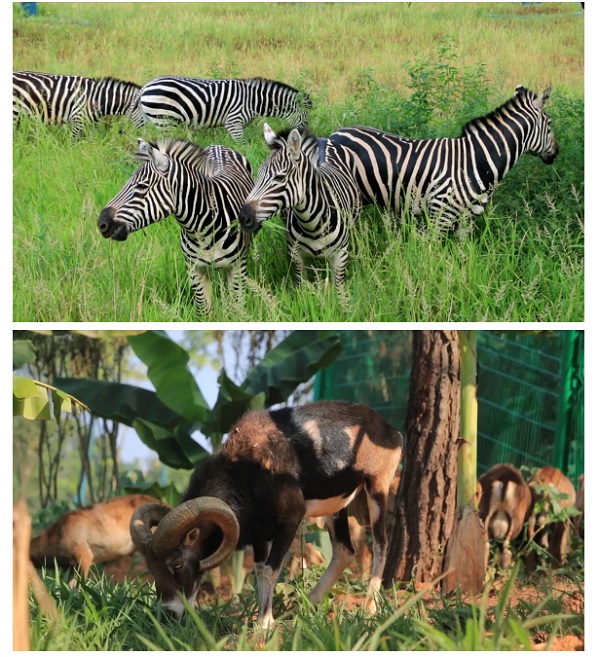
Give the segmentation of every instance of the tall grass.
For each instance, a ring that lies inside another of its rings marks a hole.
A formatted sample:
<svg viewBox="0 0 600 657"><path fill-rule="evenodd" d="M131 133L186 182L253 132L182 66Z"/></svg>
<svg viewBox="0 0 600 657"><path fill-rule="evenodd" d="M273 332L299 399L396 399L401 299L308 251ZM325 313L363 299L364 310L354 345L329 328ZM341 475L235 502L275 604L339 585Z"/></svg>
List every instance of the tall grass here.
<svg viewBox="0 0 600 657"><path fill-rule="evenodd" d="M297 289L286 248L284 226L279 218L266 223L252 244L248 285L239 304L227 291L222 273L215 270L212 321L581 321L583 317L583 125L582 22L569 5L546 4L546 13L528 17L517 4L343 4L339 5L183 4L82 4L44 4L40 21L15 17L14 68L94 75L109 74L142 82L161 73L238 76L262 75L281 79L311 92L316 107L310 114L311 129L324 136L345 125L365 124L413 137L458 136L462 124L507 100L518 82L539 90L551 80L555 88L548 110L562 151L554 165L546 166L531 156L524 157L496 192L484 216L478 219L466 237L446 236L407 217L389 217L375 207L365 208L353 236L345 301L338 299L321 262L310 280ZM172 217L119 243L102 239L95 225L98 214L137 166L131 157L138 137L153 138L159 134L151 125L137 132L125 118L92 125L81 142L71 143L69 129L23 122L14 133L13 318L17 321L196 321L196 316L179 241L179 229ZM168 133L204 144L222 143L245 153L256 171L267 154L260 120L246 129L246 144L235 144L223 129L189 132L181 128ZM548 56L561 45L561 59L548 64ZM75 25L80 39L68 37Z"/></svg>
<svg viewBox="0 0 600 657"><path fill-rule="evenodd" d="M54 624L45 620L35 602L31 601L31 650L406 650L508 650L531 649L535 639L541 636L584 635L583 614L568 613L561 581L556 578L540 581L540 588L546 592L535 601L513 605L515 589L522 585L515 567L502 583L488 586L478 602L467 602L460 597L442 598L433 592L389 591L376 617L366 617L362 610L346 603L344 593L350 589L364 597L366 585L342 581L334 587L333 595L316 609L308 601L302 581L278 585L275 596L276 626L266 633L255 625L256 596L251 583L246 585L241 595L227 600L207 600L195 609L188 608L181 620L175 620L160 609L151 586L128 580L118 583L102 574L98 578L79 583L76 589L69 588L66 575L52 570L41 573L59 610L60 619ZM307 578L312 580L318 574L311 569Z"/></svg>

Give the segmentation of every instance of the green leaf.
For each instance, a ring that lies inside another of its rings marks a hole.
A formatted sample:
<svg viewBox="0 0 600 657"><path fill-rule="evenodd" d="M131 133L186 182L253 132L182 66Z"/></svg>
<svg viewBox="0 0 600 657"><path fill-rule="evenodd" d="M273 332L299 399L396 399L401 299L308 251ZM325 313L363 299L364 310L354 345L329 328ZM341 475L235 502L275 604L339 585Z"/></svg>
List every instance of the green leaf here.
<svg viewBox="0 0 600 657"><path fill-rule="evenodd" d="M27 363L32 361L35 357L35 353L32 342L28 340L13 340L13 370L17 370Z"/></svg>
<svg viewBox="0 0 600 657"><path fill-rule="evenodd" d="M240 387L252 395L265 392L265 406L270 406L285 401L300 384L310 379L315 373L331 364L340 354L342 350L341 341L336 331L309 331L299 330L292 333L266 355L264 359L250 372Z"/></svg>
<svg viewBox="0 0 600 657"><path fill-rule="evenodd" d="M16 375L13 375L13 416L21 416L30 420L49 420L53 417L51 413L49 391L46 387L29 378Z"/></svg>
<svg viewBox="0 0 600 657"><path fill-rule="evenodd" d="M133 423L134 428L144 443L151 449L157 452L160 460L170 467L184 469L191 469L207 455L207 451L194 441L181 425L174 430L169 430L162 426L137 418Z"/></svg>
<svg viewBox="0 0 600 657"><path fill-rule="evenodd" d="M190 421L203 422L207 416L210 409L205 399L188 367L189 355L185 350L175 343L162 331L148 331L140 335L131 337L128 342L138 357L148 368L147 374L162 402Z"/></svg>
<svg viewBox="0 0 600 657"><path fill-rule="evenodd" d="M79 407L86 408L81 402L67 393L48 384L18 375L13 375L13 415L17 415L34 420L44 420L59 419L61 412L73 412Z"/></svg>
<svg viewBox="0 0 600 657"><path fill-rule="evenodd" d="M93 415L114 420L132 427L135 418L141 418L165 427L173 427L185 421L179 414L162 403L154 391L126 384L86 379L60 378L55 380L56 386L62 390L72 395L87 405Z"/></svg>
<svg viewBox="0 0 600 657"><path fill-rule="evenodd" d="M247 410L264 408L265 394L261 392L255 395L247 392L233 382L222 369L218 378L219 390L218 397L212 410L202 427L203 433L211 439L215 448L220 444L223 436L238 418L242 416Z"/></svg>

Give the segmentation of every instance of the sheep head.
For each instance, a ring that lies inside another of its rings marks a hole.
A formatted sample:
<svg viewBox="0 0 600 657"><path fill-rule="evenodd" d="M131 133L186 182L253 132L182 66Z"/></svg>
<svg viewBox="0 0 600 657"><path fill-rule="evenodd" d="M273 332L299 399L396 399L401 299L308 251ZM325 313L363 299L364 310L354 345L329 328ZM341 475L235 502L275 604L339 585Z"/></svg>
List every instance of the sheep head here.
<svg viewBox="0 0 600 657"><path fill-rule="evenodd" d="M183 596L193 605L198 592L202 573L218 566L229 557L237 546L239 535L239 526L237 518L229 506L218 498L200 497L185 502L173 509L163 504L148 504L140 506L132 516L130 529L133 541L144 555L149 569L154 576L157 593L166 608L179 617L184 611Z"/></svg>

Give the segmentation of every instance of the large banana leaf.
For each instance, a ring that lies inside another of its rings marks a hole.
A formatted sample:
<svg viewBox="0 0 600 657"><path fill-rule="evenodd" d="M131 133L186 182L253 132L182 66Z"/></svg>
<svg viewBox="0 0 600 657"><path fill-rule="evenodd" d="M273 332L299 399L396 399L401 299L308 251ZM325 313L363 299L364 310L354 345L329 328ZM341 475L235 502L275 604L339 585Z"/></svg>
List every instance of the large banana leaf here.
<svg viewBox="0 0 600 657"><path fill-rule="evenodd" d="M234 422L248 409L265 407L285 400L303 382L335 360L342 349L338 334L330 331L297 331L292 333L268 354L249 374L241 386L237 386L223 371L219 378L220 391L214 408L209 411L205 400L187 367L188 357L186 352L176 345L162 332L151 331L129 338L136 353L148 367L148 375L156 388L155 392L129 385L79 379L59 379L55 384L88 405L93 414L117 420L135 428L143 442L158 453L160 460L175 467L191 468L207 453L190 435L198 428L217 445Z"/></svg>
<svg viewBox="0 0 600 657"><path fill-rule="evenodd" d="M258 365L253 368L239 387L231 381L222 370L219 379L220 386L218 398L202 429L205 434L214 438L224 434L248 409L269 407L286 400L300 384L310 379L316 372L332 363L342 351L339 335L331 331L294 331L268 353Z"/></svg>
<svg viewBox="0 0 600 657"><path fill-rule="evenodd" d="M148 367L147 376L154 386L158 398L165 404L188 420L202 422L206 419L210 409L192 374L188 368L189 354L182 348L174 342L162 331L148 331L142 334L130 337L128 341L133 350L143 363Z"/></svg>

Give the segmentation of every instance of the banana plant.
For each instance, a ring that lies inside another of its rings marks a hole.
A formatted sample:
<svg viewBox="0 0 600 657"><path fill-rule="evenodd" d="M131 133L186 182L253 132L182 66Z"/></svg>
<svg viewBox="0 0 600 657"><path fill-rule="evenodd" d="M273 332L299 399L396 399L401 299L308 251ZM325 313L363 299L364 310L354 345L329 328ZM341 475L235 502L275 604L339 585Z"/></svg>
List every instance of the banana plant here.
<svg viewBox="0 0 600 657"><path fill-rule="evenodd" d="M157 453L160 460L170 467L192 469L209 452L191 437L198 430L208 437L216 448L224 435L246 410L266 407L285 401L297 387L336 359L342 350L340 339L335 331L294 331L268 353L239 386L232 381L222 369L219 378L219 394L214 407L210 407L188 366L189 354L161 331L149 331L127 338L133 350L147 368L147 375L155 390L149 390L133 385L94 380L69 378L57 379L55 384L87 405L93 415L116 420L134 428L143 442Z"/></svg>

